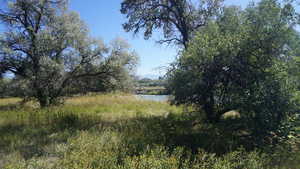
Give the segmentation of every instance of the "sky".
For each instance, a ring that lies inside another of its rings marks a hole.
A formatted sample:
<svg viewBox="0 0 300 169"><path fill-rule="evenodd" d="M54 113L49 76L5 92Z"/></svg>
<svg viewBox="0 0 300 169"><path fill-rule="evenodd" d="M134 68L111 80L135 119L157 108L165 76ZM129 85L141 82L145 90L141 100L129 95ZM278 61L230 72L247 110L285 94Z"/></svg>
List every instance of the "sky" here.
<svg viewBox="0 0 300 169"><path fill-rule="evenodd" d="M158 34L154 37L149 40L144 40L142 34L143 33L134 36L132 32L125 32L122 27L122 23L126 22L126 18L120 12L120 5L122 0L70 0L70 9L75 11L79 13L82 19L88 26L91 32L91 35L95 37L100 38L105 42L108 43L115 38L120 37L128 41L131 46L138 54L140 58L140 62L137 69L137 75L143 77L151 77L153 78L164 74L166 69L169 63L173 62L176 56L177 52L176 46L172 45L170 46L157 44L155 41L158 40L161 35ZM227 0L225 4L228 5L232 5L232 4L244 7L251 1L249 0Z"/></svg>
<svg viewBox="0 0 300 169"><path fill-rule="evenodd" d="M159 44L155 42L160 39L161 34L156 33L154 37L148 40L144 40L142 33L134 36L132 32L125 32L122 27L122 25L126 20L125 16L120 13L120 9L122 0L70 0L70 10L76 11L80 16L82 20L86 23L90 30L92 36L96 38L101 38L106 44L115 39L120 37L128 41L134 51L135 50L137 52L140 58L139 64L136 72L138 76L143 77L156 78L164 74L168 65L174 61L177 54L177 49L175 45L168 46ZM251 0L225 0L225 5L236 5L246 7ZM2 28L0 24L0 32L4 31L3 30L3 26Z"/></svg>

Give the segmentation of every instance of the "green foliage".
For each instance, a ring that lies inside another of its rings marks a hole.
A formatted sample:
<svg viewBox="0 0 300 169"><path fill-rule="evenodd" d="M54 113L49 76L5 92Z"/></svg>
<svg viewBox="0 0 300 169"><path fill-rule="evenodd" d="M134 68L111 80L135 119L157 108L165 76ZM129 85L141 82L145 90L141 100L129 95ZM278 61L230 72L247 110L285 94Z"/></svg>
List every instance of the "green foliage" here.
<svg viewBox="0 0 300 169"><path fill-rule="evenodd" d="M25 96L37 99L42 107L62 103L61 97L71 92L71 88L80 88L75 92L81 92L86 89L87 91L94 85L105 90L110 87L116 89L128 88L130 81L131 71L135 68L137 57L135 53L129 49L128 44L123 40L119 39L113 42L110 49L100 40L90 37L88 29L77 13L68 11L67 4L67 0L29 0L19 0L17 1L7 1L5 6L1 7L0 16L0 20L6 28L4 33L0 35L0 58L1 72L10 72L14 74L17 79L23 81L26 86L22 92Z"/></svg>
<svg viewBox="0 0 300 169"><path fill-rule="evenodd" d="M143 30L144 38L149 39L152 35L155 30L161 29L164 37L158 42L162 43L173 43L177 44L186 48L188 44L192 37L192 34L199 28L205 25L210 18L215 16L219 11L221 7L223 0L201 0L197 5L193 2L188 0L150 0L146 1L142 0L124 0L121 5L121 13L127 16L128 21L122 25L126 32L133 31L135 34Z"/></svg>
<svg viewBox="0 0 300 169"><path fill-rule="evenodd" d="M8 91L9 91L9 84L10 84L8 79L2 78L0 78L0 97L5 97L10 95Z"/></svg>
<svg viewBox="0 0 300 169"><path fill-rule="evenodd" d="M298 109L292 99L295 89L294 83L290 79L291 75L288 72L288 64L292 63L295 57L295 53L298 49L294 36L300 37L294 28L295 20L295 14L293 8L290 4L281 4L276 1L270 0L264 0L255 5L251 5L244 10L234 7L225 8L222 13L215 21L211 21L207 26L200 29L196 34L188 49L184 51L168 74L169 78L169 88L173 92L175 104L192 104L196 105L206 113L207 119L211 122L218 122L223 114L231 110L237 110L240 114L252 136L259 142L271 131L276 132L283 121L289 114L295 113L295 109Z"/></svg>
<svg viewBox="0 0 300 169"><path fill-rule="evenodd" d="M135 93L139 94L150 95L165 95L169 94L167 90L166 89L166 80L161 77L158 79L150 79L148 78L136 79L136 85L135 83L136 88L135 89Z"/></svg>
<svg viewBox="0 0 300 169"><path fill-rule="evenodd" d="M291 149L287 147L274 147L270 151L254 150L239 148L242 146L247 147L247 139L241 140L240 131L236 129L231 120L219 126L210 125L202 122L192 127L191 122L195 119L195 115L187 115L181 107L176 107L163 103L136 100L133 96L109 94L107 95L87 96L68 99L65 105L43 109L34 108L34 103L13 107L8 105L16 104L17 99L0 99L0 167L9 169L38 168L48 169L53 168L104 168L130 169L141 168L156 168L160 169L167 168L182 168L216 169L249 168L253 169L272 168L297 168L300 162L298 157L299 153L297 146Z"/></svg>
<svg viewBox="0 0 300 169"><path fill-rule="evenodd" d="M91 92L109 92L118 90L124 92L129 92L133 90L134 82L133 77L139 59L135 51L131 49L131 48L127 41L121 38L117 38L112 41L108 47L106 53L103 54L106 61L102 63L94 65L89 65L85 69L89 70L93 70L97 73L97 69L104 69L108 71L103 74L96 76L88 76L79 78L77 81L74 81L68 86L67 93L71 95L74 94L85 94Z"/></svg>
<svg viewBox="0 0 300 169"><path fill-rule="evenodd" d="M157 79L141 78L143 79L138 79L137 81L137 85L141 87L150 87L165 86L165 79L161 78Z"/></svg>

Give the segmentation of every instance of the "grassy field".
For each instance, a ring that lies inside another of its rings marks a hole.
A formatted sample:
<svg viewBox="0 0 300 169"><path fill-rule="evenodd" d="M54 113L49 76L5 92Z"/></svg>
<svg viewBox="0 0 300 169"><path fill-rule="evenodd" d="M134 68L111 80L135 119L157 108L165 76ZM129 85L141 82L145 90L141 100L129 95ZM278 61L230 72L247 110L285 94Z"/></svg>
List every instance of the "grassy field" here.
<svg viewBox="0 0 300 169"><path fill-rule="evenodd" d="M172 106L165 102L155 102L138 100L133 96L125 94L107 94L101 95L76 97L67 99L65 105L46 109L41 109L33 102L22 105L18 104L21 100L17 98L0 99L0 168L18 169L31 168L87 169L92 168L115 169L134 169L138 168L161 169L193 168L204 169L208 168L221 169L230 169L290 168L300 168L300 154L289 150L278 153L268 154L262 153L256 150L247 151L240 145L247 145L245 140L238 139L238 136L222 127L218 128L203 124L192 125L197 118L188 108Z"/></svg>

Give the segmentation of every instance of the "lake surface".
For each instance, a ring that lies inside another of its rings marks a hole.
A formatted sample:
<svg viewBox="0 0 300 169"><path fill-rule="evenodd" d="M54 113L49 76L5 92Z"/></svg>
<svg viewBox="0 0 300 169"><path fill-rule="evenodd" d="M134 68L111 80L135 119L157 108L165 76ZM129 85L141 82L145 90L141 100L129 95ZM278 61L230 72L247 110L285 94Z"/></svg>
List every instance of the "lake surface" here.
<svg viewBox="0 0 300 169"><path fill-rule="evenodd" d="M134 95L138 98L144 100L155 101L160 102L164 102L169 100L169 95Z"/></svg>

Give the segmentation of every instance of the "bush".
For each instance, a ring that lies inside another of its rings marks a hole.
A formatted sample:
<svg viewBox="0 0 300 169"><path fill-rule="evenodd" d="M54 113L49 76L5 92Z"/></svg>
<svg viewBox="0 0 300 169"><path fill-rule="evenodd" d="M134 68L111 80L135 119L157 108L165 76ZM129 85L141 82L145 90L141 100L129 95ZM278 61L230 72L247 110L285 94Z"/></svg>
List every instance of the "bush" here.
<svg viewBox="0 0 300 169"><path fill-rule="evenodd" d="M242 120L247 125L247 129L255 139L257 145L261 145L270 134L270 132L277 132L284 120L297 109L292 98L296 89L288 71L287 65L292 63L294 59L288 59L296 57L293 53L298 50L298 47L294 47L299 41L294 41L294 37L300 38L291 24L295 22L289 17L293 15L291 4L281 4L273 0L263 0L257 5L250 5L247 9L243 10L233 7L225 8L223 13L214 21L209 22L208 25L198 30L187 48L181 55L175 63L173 68L168 73L168 79L169 89L174 96L173 103L195 105L198 109L200 113L204 112L209 123L218 123L224 113L233 110L238 111Z"/></svg>

